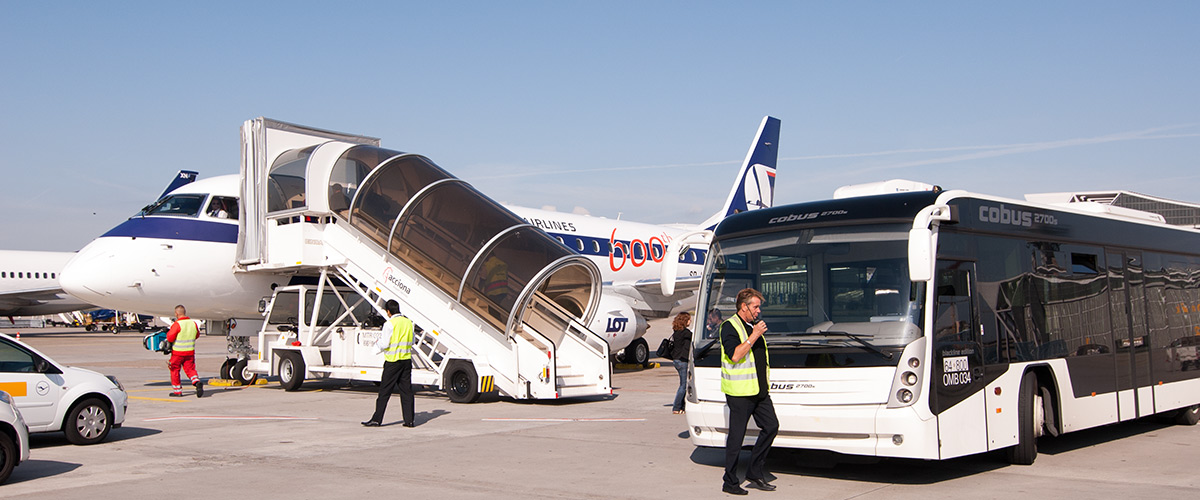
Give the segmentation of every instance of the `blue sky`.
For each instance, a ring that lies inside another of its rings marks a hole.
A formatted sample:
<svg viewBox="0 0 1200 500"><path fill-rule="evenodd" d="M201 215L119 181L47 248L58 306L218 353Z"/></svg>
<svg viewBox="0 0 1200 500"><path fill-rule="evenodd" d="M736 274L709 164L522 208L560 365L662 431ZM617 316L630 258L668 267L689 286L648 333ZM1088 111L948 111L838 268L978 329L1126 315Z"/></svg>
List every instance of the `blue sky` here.
<svg viewBox="0 0 1200 500"><path fill-rule="evenodd" d="M420 153L504 203L569 211L581 206L594 215L657 223L698 222L719 208L763 114L782 119L777 204L828 198L837 186L899 177L1014 198L1028 192L1122 189L1200 203L1200 2L180 2L0 2L0 213L0 249L75 250L150 202L178 169L199 170L202 177L238 172L238 126L256 116L382 138L384 147Z"/></svg>

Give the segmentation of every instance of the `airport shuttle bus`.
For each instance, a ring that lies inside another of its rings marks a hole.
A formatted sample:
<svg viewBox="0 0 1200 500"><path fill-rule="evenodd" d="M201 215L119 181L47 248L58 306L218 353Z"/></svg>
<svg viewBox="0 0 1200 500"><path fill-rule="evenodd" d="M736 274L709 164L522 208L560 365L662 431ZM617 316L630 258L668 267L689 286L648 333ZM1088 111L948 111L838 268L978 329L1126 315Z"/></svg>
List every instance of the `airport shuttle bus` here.
<svg viewBox="0 0 1200 500"><path fill-rule="evenodd" d="M1011 463L1031 464L1037 456L1037 438L1158 414L1192 426L1200 413L1200 369L1196 353L1200 332L1200 230L1166 225L1159 215L1091 203L1052 206L926 186L926 190L852 197L759 210L729 217L704 239L710 242L689 376L687 418L692 441L697 446L724 447L729 414L720 387L721 355L717 329L704 319L715 310L723 320L733 315L736 292L750 286L766 295L761 316L768 326L770 394L781 424L774 446L825 450L852 455L941 459L1003 449ZM757 436L752 425L745 444Z"/></svg>

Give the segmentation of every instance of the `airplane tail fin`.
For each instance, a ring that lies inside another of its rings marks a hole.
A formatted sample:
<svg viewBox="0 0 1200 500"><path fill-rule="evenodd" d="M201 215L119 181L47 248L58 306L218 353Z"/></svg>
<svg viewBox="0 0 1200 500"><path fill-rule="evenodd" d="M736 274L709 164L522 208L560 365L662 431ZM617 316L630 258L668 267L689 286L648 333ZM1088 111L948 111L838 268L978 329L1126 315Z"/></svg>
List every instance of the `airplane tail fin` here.
<svg viewBox="0 0 1200 500"><path fill-rule="evenodd" d="M712 229L724 218L735 213L771 207L773 202L780 124L780 120L766 115L761 123L753 143L738 173L733 186L722 209L701 224L704 229Z"/></svg>
<svg viewBox="0 0 1200 500"><path fill-rule="evenodd" d="M195 181L198 174L196 171L184 170L180 170L171 182L157 199L161 199L172 191L180 187Z"/></svg>

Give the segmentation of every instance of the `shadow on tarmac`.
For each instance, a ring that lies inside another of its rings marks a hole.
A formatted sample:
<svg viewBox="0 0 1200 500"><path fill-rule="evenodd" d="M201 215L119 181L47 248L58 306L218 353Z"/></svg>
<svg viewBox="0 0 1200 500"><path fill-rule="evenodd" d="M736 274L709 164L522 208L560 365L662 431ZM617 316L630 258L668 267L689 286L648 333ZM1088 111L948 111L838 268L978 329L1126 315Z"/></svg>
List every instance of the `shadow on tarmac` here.
<svg viewBox="0 0 1200 500"><path fill-rule="evenodd" d="M768 455L767 470L776 475L812 476L832 479L887 484L924 485L933 484L1009 467L1001 450L941 461L853 456L820 450L773 448ZM1157 431L1171 426L1149 418L1074 432L1056 438L1047 436L1038 440L1039 453L1054 455L1075 451L1138 435ZM724 448L696 448L691 455L691 462L721 470L724 466ZM749 447L744 447L739 464L742 474L749 460ZM679 434L680 438L688 438L686 431ZM721 473L714 471L718 481Z"/></svg>
<svg viewBox="0 0 1200 500"><path fill-rule="evenodd" d="M55 476L71 472L82 466L82 464L47 460L30 459L22 463L16 467L5 484L13 484L27 481Z"/></svg>
<svg viewBox="0 0 1200 500"><path fill-rule="evenodd" d="M105 444L150 436L161 433L160 429L125 426L110 430L108 436L101 442L91 446L104 446ZM30 434L30 447L32 451L41 448L50 448L62 446L77 446L67 440L65 433L59 432L50 432Z"/></svg>

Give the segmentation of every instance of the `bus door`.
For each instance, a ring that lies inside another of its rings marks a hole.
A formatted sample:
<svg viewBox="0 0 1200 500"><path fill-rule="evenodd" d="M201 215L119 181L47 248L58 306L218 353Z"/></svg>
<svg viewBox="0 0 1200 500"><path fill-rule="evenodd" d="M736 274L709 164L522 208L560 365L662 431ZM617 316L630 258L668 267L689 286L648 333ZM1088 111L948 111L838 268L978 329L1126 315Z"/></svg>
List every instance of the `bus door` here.
<svg viewBox="0 0 1200 500"><path fill-rule="evenodd" d="M985 386L981 336L975 295L976 285L975 263L960 261L939 261L935 282L935 305L933 328L933 346L931 410L938 418L940 455L943 459L987 450L987 436L985 431L986 409L983 390Z"/></svg>
<svg viewBox="0 0 1200 500"><path fill-rule="evenodd" d="M1107 254L1111 324L1113 329L1115 370L1117 384L1118 420L1123 421L1154 414L1153 392L1151 384L1150 345L1147 326L1143 268L1140 252L1110 250Z"/></svg>

